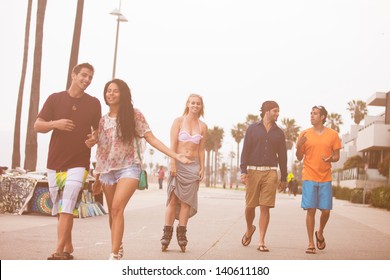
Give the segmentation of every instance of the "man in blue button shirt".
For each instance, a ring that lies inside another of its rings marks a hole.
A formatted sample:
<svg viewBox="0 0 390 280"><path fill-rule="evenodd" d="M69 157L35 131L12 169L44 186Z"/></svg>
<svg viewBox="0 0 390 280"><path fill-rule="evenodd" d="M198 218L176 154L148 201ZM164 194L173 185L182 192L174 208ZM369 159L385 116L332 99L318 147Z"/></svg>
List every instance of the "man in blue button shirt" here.
<svg viewBox="0 0 390 280"><path fill-rule="evenodd" d="M250 244L252 236L256 229L253 223L255 216L255 208L260 205L259 231L260 235L257 250L264 252L270 251L265 244L265 237L270 218L270 208L274 208L278 181L278 175L277 170L279 165L281 175L279 189L285 189L286 185L287 171L287 152L284 132L276 124L279 114L279 105L274 101L266 101L262 104L261 111L261 120L249 126L245 135L240 165L241 173L241 181L247 186L246 191L246 202L245 215L247 226L246 232L242 238L242 245L247 246Z"/></svg>

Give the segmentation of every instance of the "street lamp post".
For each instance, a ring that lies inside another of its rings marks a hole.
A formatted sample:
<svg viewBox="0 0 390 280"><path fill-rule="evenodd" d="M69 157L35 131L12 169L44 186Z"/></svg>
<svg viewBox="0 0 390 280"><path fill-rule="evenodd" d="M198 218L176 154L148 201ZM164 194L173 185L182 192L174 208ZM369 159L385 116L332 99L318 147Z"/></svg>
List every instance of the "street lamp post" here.
<svg viewBox="0 0 390 280"><path fill-rule="evenodd" d="M116 36L114 54L113 71L112 75L112 79L116 78L115 77L116 68L117 52L118 42L119 34L119 30L120 22L126 22L128 21L126 18L120 11L121 1L119 4L119 9L115 9L109 14L116 16L117 16L117 23Z"/></svg>

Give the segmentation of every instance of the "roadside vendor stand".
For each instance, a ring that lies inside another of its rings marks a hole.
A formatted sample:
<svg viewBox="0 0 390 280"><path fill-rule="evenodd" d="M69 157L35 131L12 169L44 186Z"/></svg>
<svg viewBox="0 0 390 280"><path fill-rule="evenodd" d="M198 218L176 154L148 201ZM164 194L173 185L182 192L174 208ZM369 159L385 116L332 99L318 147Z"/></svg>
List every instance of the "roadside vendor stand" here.
<svg viewBox="0 0 390 280"><path fill-rule="evenodd" d="M50 198L47 179L45 173L30 172L25 174L15 173L7 173L0 175L0 214L4 213L17 214L35 214L51 216L52 203ZM87 180L80 194L80 200L77 206L75 217L82 218L103 215L107 213L103 206L103 193L96 196L91 195L92 185L95 180L93 176L88 176Z"/></svg>

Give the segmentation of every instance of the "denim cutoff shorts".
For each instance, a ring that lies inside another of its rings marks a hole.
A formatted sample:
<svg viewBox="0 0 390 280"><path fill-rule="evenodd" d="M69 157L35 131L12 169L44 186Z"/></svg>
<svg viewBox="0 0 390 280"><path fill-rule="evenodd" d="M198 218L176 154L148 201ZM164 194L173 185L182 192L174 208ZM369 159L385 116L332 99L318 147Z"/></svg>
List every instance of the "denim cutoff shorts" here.
<svg viewBox="0 0 390 280"><path fill-rule="evenodd" d="M112 185L117 184L120 179L125 178L133 178L137 180L139 180L141 171L141 166L138 164L132 164L131 166L117 170L112 170L107 173L102 173L99 178L100 182L105 185Z"/></svg>

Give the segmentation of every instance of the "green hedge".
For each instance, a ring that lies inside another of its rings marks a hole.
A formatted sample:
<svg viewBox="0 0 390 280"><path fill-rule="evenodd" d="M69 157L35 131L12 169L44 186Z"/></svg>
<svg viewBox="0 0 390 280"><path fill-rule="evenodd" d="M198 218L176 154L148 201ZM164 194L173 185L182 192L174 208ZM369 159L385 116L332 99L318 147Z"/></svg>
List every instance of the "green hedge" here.
<svg viewBox="0 0 390 280"><path fill-rule="evenodd" d="M349 201L351 196L351 193L353 189L349 189L351 188L336 186L338 187L333 187L333 195L336 199L347 200Z"/></svg>
<svg viewBox="0 0 390 280"><path fill-rule="evenodd" d="M390 186L383 186L373 189L371 192L371 203L374 207L383 208L390 210Z"/></svg>
<svg viewBox="0 0 390 280"><path fill-rule="evenodd" d="M350 202L355 203L363 204L363 188L355 188L357 189L352 189L350 197ZM371 194L370 192L366 192L365 197L365 204L370 204L371 202Z"/></svg>
<svg viewBox="0 0 390 280"><path fill-rule="evenodd" d="M370 204L375 207L382 208L386 208L384 209L390 210L390 186L379 187L374 189L369 192L366 192L365 201L366 204ZM336 199L347 200L353 203L363 203L363 188L355 188L353 189L345 187L333 186L333 195Z"/></svg>

